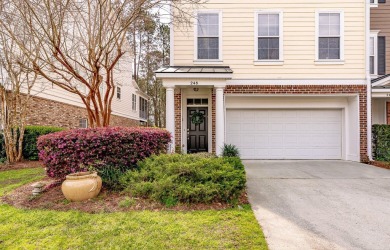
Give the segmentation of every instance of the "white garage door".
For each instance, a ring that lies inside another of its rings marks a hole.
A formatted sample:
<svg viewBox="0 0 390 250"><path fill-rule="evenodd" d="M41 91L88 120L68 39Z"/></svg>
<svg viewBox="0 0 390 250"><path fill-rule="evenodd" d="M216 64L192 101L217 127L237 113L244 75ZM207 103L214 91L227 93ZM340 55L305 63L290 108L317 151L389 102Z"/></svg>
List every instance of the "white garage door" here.
<svg viewBox="0 0 390 250"><path fill-rule="evenodd" d="M341 110L227 110L226 119L226 140L228 144L232 144L237 146L243 159L342 159L342 114Z"/></svg>

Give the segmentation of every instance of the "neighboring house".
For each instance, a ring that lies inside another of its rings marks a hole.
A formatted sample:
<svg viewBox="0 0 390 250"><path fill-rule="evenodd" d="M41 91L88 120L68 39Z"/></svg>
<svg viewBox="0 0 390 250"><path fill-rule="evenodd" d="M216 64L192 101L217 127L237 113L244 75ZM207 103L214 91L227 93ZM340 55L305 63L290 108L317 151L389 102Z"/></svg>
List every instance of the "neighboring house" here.
<svg viewBox="0 0 390 250"><path fill-rule="evenodd" d="M390 2L385 0L371 0L372 4L371 13L371 25L370 48L370 72L372 75L372 120L373 124L390 124L390 48Z"/></svg>
<svg viewBox="0 0 390 250"><path fill-rule="evenodd" d="M32 93L32 98L27 119L28 125L38 125L55 126L69 128L84 128L88 127L87 114L85 107L80 98L76 95L66 91L53 84L45 80L41 80L35 84ZM148 117L147 112L147 95L142 92L132 77L132 58L128 52L122 58L118 64L115 73L116 87L112 104L111 126L135 126L146 125ZM79 86L83 91L87 91L86 87ZM99 90L104 94L104 86Z"/></svg>
<svg viewBox="0 0 390 250"><path fill-rule="evenodd" d="M366 140L370 133L370 109L367 98L370 83L368 57L365 52L368 44L369 30L369 4L364 0L319 0L305 1L299 0L261 1L245 0L241 1L223 0L211 0L194 9L195 17L190 27L176 23L171 30L171 65L156 71L157 77L162 79L167 95L166 123L175 140L171 150L187 152L215 152L220 155L224 142L238 146L242 159L340 159L356 161L366 160L370 153L370 140Z"/></svg>

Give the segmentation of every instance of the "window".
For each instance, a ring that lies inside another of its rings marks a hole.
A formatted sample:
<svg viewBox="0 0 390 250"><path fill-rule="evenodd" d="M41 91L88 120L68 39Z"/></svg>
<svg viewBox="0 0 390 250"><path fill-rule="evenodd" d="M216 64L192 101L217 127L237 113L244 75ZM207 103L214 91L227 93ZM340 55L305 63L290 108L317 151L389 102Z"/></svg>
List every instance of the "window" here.
<svg viewBox="0 0 390 250"><path fill-rule="evenodd" d="M257 57L256 60L281 60L282 54L282 38L281 40L282 32L282 13L278 12L265 12L263 13L257 13L256 24L257 29L256 34L256 53Z"/></svg>
<svg viewBox="0 0 390 250"><path fill-rule="evenodd" d="M121 87L117 87L116 90L117 90L116 97L117 95L117 99L121 99Z"/></svg>
<svg viewBox="0 0 390 250"><path fill-rule="evenodd" d="M104 98L105 94L106 86L105 88L104 84L101 84L99 88L99 93L100 91L101 98Z"/></svg>
<svg viewBox="0 0 390 250"><path fill-rule="evenodd" d="M213 13L207 12L209 13L198 13L197 18L197 58L195 59L202 60L220 60L221 56L220 49L221 46L220 39L221 38L220 33L221 29L220 24L220 13Z"/></svg>
<svg viewBox="0 0 390 250"><path fill-rule="evenodd" d="M324 12L322 13L318 13L318 24L317 31L318 35L317 40L317 48L318 46L317 55L317 60L343 60L343 16L341 12Z"/></svg>
<svg viewBox="0 0 390 250"><path fill-rule="evenodd" d="M378 57L377 64L377 74L380 75L385 75L387 74L386 69L386 37L384 36L378 36L377 39L377 59Z"/></svg>
<svg viewBox="0 0 390 250"><path fill-rule="evenodd" d="M378 36L379 32L380 31L371 31L370 37L369 56L369 64L370 74L374 76L382 75L386 75L386 38L383 36Z"/></svg>
<svg viewBox="0 0 390 250"><path fill-rule="evenodd" d="M377 75L377 38L377 34L371 33L370 38L370 42L369 55L370 57L369 61L370 67L370 74L375 75Z"/></svg>
<svg viewBox="0 0 390 250"><path fill-rule="evenodd" d="M88 128L88 120L84 118L83 118L79 120L79 127L82 128Z"/></svg>
<svg viewBox="0 0 390 250"><path fill-rule="evenodd" d="M378 7L378 4L382 3L386 3L386 0L370 0L371 6L372 7Z"/></svg>
<svg viewBox="0 0 390 250"><path fill-rule="evenodd" d="M148 107L147 100L141 97L138 99L140 100L139 105L139 109L140 113L139 114L141 119L147 120L148 118L148 112L147 105Z"/></svg>
<svg viewBox="0 0 390 250"><path fill-rule="evenodd" d="M136 110L136 103L137 99L135 98L137 98L135 94L132 94L132 110Z"/></svg>
<svg viewBox="0 0 390 250"><path fill-rule="evenodd" d="M208 105L208 99L187 99L187 105Z"/></svg>

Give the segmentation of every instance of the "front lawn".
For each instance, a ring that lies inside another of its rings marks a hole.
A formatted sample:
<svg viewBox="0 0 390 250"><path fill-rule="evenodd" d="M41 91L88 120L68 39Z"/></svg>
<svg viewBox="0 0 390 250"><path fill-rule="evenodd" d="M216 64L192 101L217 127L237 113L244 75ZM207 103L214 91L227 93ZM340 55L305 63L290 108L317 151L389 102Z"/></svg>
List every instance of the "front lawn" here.
<svg viewBox="0 0 390 250"><path fill-rule="evenodd" d="M0 248L11 249L19 248L26 249L88 249L92 248L141 249L268 249L262 232L256 221L253 213L248 205L242 209L214 210L187 212L163 211L156 212L150 211L140 211L90 214L76 211L63 212L46 210L21 210L1 203L0 208ZM0 195L10 191L15 188L43 177L43 170L39 168L6 171L0 172Z"/></svg>

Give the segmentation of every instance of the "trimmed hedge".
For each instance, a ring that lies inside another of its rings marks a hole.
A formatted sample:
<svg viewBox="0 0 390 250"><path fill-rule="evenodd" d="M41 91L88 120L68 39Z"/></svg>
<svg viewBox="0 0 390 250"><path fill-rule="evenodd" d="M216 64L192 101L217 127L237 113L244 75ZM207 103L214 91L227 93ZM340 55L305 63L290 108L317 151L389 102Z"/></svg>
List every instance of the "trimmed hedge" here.
<svg viewBox="0 0 390 250"><path fill-rule="evenodd" d="M23 158L27 160L38 160L37 140L39 136L48 134L61 131L64 130L63 128L46 126L26 126L24 135L23 144ZM6 154L4 144L4 139L3 134L0 134L0 158L5 159L6 159Z"/></svg>
<svg viewBox="0 0 390 250"><path fill-rule="evenodd" d="M244 167L240 159L235 157L220 158L214 157L205 157L201 155L183 155L175 154L173 155L167 155L153 156L139 163L139 170L128 171L121 179L121 183L127 192L134 196L152 199L163 203L168 206L172 206L179 202L190 203L228 202L237 201L239 197L245 188L246 180Z"/></svg>
<svg viewBox="0 0 390 250"><path fill-rule="evenodd" d="M158 154L166 151L168 144L171 140L170 133L166 130L150 128L135 128L113 127L107 127L105 128L83 129L78 129L60 132L48 135L42 136L38 139L38 143L39 157L46 168L48 177L63 178L68 174L86 170L89 166L120 166L129 169L136 167L137 162L153 154Z"/></svg>
<svg viewBox="0 0 390 250"><path fill-rule="evenodd" d="M373 158L379 161L390 161L390 125L373 125L372 131L373 137Z"/></svg>
<svg viewBox="0 0 390 250"><path fill-rule="evenodd" d="M57 132L62 131L65 129L63 128L56 127L42 126L27 126L25 131L23 143L23 155L24 159L33 160L37 160L39 159L38 154L39 152L37 146L37 141L40 136Z"/></svg>

